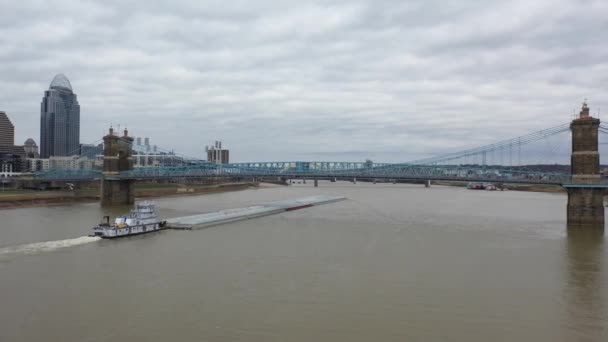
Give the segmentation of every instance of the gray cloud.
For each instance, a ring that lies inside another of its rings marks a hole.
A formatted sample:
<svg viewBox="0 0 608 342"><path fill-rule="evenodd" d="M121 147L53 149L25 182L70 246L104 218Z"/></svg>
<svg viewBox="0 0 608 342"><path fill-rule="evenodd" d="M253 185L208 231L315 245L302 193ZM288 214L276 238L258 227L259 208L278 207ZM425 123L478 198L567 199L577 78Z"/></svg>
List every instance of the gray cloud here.
<svg viewBox="0 0 608 342"><path fill-rule="evenodd" d="M108 124L127 124L135 135L150 136L153 143L191 155L202 155L204 145L221 138L232 150L231 156L238 161L266 160L375 158L379 161L404 161L438 153L490 143L569 121L573 109L587 96L593 108L608 107L604 96L608 85L608 46L604 37L608 29L608 3L604 1L412 1L188 1L10 1L0 0L0 110L7 111L16 126L18 142L39 135L39 102L53 75L63 72L70 78L81 103L82 142L97 141Z"/></svg>

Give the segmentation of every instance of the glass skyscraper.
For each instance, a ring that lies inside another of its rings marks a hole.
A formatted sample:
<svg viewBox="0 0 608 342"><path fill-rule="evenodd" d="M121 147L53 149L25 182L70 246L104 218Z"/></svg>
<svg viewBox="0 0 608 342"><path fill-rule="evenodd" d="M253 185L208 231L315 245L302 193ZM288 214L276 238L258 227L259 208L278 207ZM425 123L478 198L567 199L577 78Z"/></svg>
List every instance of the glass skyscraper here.
<svg viewBox="0 0 608 342"><path fill-rule="evenodd" d="M80 107L78 103L76 94L74 94L70 83L66 76L62 74L58 74L53 79L48 90L44 94L41 105L40 158L48 158L51 156L61 156L78 155L80 146Z"/></svg>

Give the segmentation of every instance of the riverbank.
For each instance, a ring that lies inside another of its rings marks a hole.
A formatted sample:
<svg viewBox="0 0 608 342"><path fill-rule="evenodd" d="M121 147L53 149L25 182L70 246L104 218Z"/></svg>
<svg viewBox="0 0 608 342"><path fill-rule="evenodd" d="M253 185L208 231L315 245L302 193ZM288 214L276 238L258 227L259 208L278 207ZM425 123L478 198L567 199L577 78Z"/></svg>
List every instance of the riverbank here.
<svg viewBox="0 0 608 342"><path fill-rule="evenodd" d="M505 188L509 190L518 191L542 192L549 193L566 193L566 190L562 187L558 185L543 185L521 184L504 184ZM455 181L432 181L432 184L439 185L447 186L466 187L469 182Z"/></svg>
<svg viewBox="0 0 608 342"><path fill-rule="evenodd" d="M99 201L99 189L88 189L86 190L64 191L45 191L23 190L13 190L4 192L0 192L0 209L9 209L27 207L61 205L73 203L92 202ZM205 185L199 185L191 184L187 185L175 184L136 184L135 193L137 199L150 198L196 195L221 192L238 191L252 188L272 186L277 186L279 185L264 184L245 182L231 183Z"/></svg>

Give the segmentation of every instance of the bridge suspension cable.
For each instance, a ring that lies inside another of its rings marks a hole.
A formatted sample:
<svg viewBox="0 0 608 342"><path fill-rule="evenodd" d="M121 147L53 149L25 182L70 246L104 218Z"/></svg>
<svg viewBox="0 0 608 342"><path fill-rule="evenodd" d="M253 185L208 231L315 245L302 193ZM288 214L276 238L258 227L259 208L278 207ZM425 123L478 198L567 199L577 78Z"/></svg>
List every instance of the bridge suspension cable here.
<svg viewBox="0 0 608 342"><path fill-rule="evenodd" d="M477 155L483 155L485 160L485 154L489 152L501 151L502 155L503 150L508 148L510 151L513 146L521 147L521 146L553 136L570 130L570 124L568 123L538 131L522 136L515 138L502 141L495 143L461 151L441 155L433 157L420 159L412 161L406 164L422 165L427 164L437 164L465 157ZM520 150L518 154L522 154Z"/></svg>
<svg viewBox="0 0 608 342"><path fill-rule="evenodd" d="M357 177L396 179L423 179L483 181L559 184L568 177L568 172L559 167L548 168L544 165L522 165L522 155L521 146L545 139L549 154L540 152L537 147L532 146L532 152L545 158L555 155L563 141L551 141L550 137L569 131L569 124L564 124L525 135L491 144L405 163L392 164L365 162L315 162L311 161L220 164L211 163L197 158L190 158L174 152L167 152L170 158L160 164L140 167L119 173L116 177L127 179L143 179L205 177L317 177L334 179L338 177ZM49 172L35 174L40 179L75 179L80 180L101 178L101 170L77 170L66 172L59 170L49 170ZM146 153L155 151L137 151L138 147L129 138L123 140L135 147L134 156L146 157ZM608 134L608 126L601 126L601 133ZM513 161L516 157L519 165L513 167ZM458 158L465 163L454 163ZM491 160L493 164L486 164ZM162 149L158 152L164 153Z"/></svg>

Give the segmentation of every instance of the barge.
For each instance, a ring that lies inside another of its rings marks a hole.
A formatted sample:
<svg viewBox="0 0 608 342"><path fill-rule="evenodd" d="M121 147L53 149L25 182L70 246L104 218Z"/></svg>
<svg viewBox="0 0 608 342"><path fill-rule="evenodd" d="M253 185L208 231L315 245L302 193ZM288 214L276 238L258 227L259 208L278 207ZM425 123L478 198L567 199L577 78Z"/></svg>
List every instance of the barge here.
<svg viewBox="0 0 608 342"><path fill-rule="evenodd" d="M224 210L203 214L181 217L167 219L167 228L172 229L186 229L184 230L196 229L249 219L281 213L345 200L347 197L339 196L311 196L300 198L273 202L247 207Z"/></svg>

